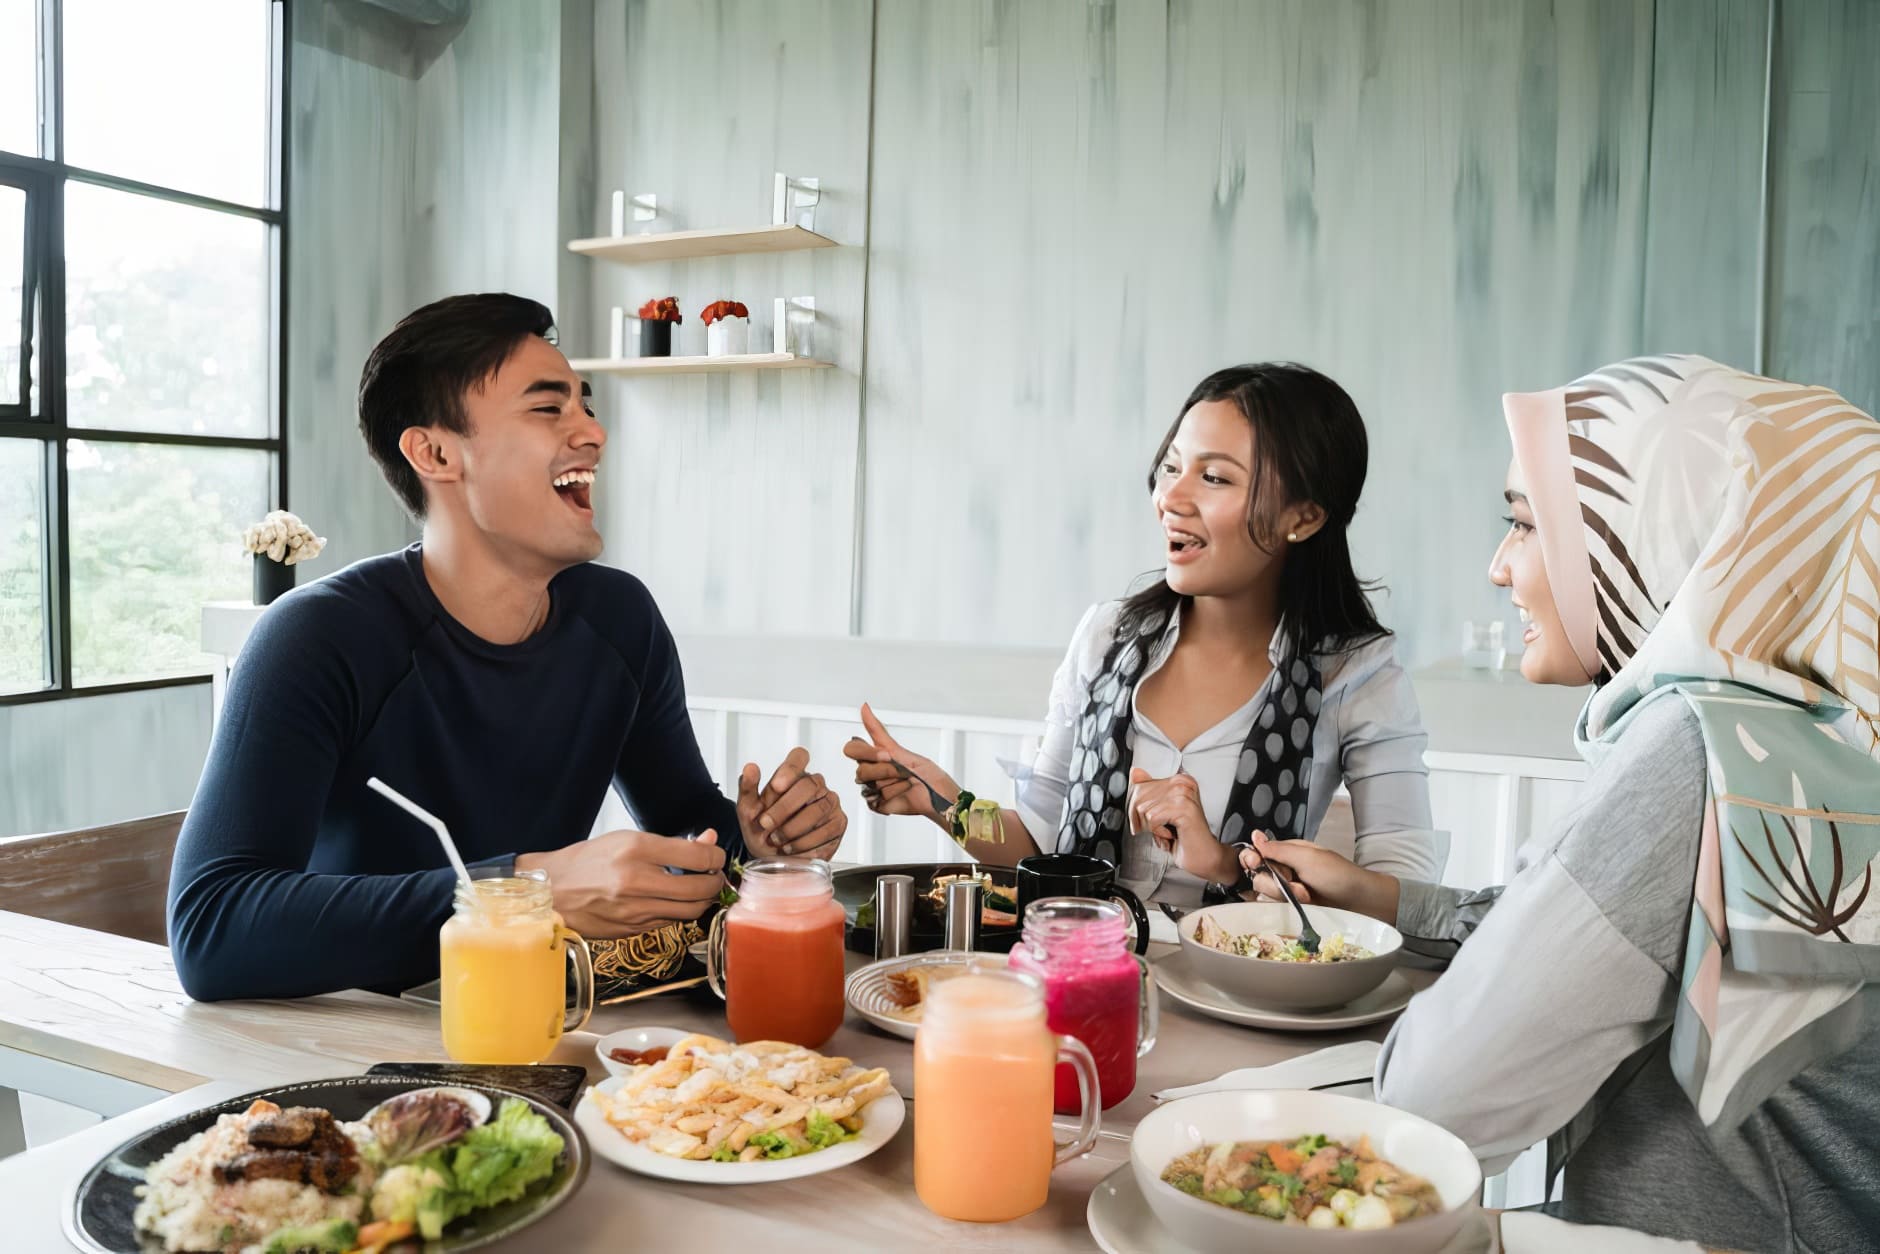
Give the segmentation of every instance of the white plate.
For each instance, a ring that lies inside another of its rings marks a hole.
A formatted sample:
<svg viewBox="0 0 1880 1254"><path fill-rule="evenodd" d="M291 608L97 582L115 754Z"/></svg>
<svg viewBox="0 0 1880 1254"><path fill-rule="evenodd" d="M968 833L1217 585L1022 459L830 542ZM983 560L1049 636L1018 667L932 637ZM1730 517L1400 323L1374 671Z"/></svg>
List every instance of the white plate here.
<svg viewBox="0 0 1880 1254"><path fill-rule="evenodd" d="M1086 1214L1088 1227L1098 1246L1107 1254L1194 1254L1190 1246L1183 1245L1162 1225L1148 1205L1127 1163L1100 1182L1091 1194ZM1442 1254L1485 1254L1492 1249L1489 1220L1479 1213L1445 1249Z"/></svg>
<svg viewBox="0 0 1880 1254"><path fill-rule="evenodd" d="M647 1025L620 1030L601 1037L596 1044L596 1054L603 1067L611 1076L625 1076L634 1069L634 1065L620 1062L612 1058L609 1051L618 1047L641 1052L663 1046L668 1048L694 1033L683 1029Z"/></svg>
<svg viewBox="0 0 1880 1254"><path fill-rule="evenodd" d="M845 981L845 997L850 1008L874 1026L892 1035L911 1040L915 1038L918 1023L905 1021L888 1014L898 1005L887 993L887 976L918 966L937 965L957 966L976 962L994 969L1003 969L1007 962L1006 954L948 951L935 951L881 960L856 970Z"/></svg>
<svg viewBox="0 0 1880 1254"><path fill-rule="evenodd" d="M1086 1213L1088 1227L1098 1246L1108 1254L1190 1254L1189 1248L1179 1242L1161 1226L1142 1194L1129 1165L1125 1164L1098 1183L1092 1192Z"/></svg>
<svg viewBox="0 0 1880 1254"><path fill-rule="evenodd" d="M754 1184L794 1179L836 1170L862 1160L893 1139L905 1120L905 1102L893 1087L862 1109L863 1127L856 1138L820 1151L785 1159L727 1163L673 1158L636 1144L607 1122L592 1094L596 1090L611 1095L624 1086L626 1077L611 1078L585 1092L572 1117L595 1155L627 1169L647 1176L693 1183L722 1184Z"/></svg>
<svg viewBox="0 0 1880 1254"><path fill-rule="evenodd" d="M1286 1011L1258 1006L1215 987L1196 974L1184 951L1175 951L1153 963L1155 982L1164 993L1183 1005L1228 1022L1269 1030L1306 1032L1349 1029L1386 1019L1402 1011L1415 991L1401 970L1392 972L1380 986L1347 1005L1321 1011Z"/></svg>

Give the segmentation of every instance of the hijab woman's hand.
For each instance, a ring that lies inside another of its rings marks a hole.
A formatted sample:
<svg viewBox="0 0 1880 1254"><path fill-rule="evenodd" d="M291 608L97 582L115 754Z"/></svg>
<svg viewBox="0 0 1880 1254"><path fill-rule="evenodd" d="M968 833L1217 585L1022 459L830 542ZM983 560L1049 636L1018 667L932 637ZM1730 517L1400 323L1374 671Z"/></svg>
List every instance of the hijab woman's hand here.
<svg viewBox="0 0 1880 1254"><path fill-rule="evenodd" d="M1367 870L1332 850L1305 840L1278 841L1261 831L1254 836L1251 847L1240 847L1240 864L1253 878L1254 892L1259 899L1282 900L1272 875L1284 874L1287 885L1302 904L1310 903L1356 911L1395 925L1400 887L1395 876Z"/></svg>

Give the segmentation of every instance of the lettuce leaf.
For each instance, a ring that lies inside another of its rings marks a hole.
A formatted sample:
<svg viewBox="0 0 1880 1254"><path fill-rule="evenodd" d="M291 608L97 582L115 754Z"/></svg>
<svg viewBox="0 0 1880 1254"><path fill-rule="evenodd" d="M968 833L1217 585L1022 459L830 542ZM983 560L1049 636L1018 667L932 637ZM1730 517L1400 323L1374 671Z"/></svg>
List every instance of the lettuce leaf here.
<svg viewBox="0 0 1880 1254"><path fill-rule="evenodd" d="M554 1173L565 1144L546 1119L521 1100L506 1099L495 1120L472 1130L451 1146L426 1154L418 1163L439 1173L444 1181L423 1194L416 1203L416 1221L425 1240L438 1240L447 1224L470 1212L521 1198L530 1186Z"/></svg>

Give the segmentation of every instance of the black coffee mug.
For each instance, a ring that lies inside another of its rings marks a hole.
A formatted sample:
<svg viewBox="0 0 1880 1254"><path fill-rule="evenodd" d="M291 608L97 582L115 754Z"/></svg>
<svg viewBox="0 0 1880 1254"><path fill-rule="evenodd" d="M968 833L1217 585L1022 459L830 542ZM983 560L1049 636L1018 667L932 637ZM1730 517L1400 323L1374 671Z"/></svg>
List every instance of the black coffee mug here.
<svg viewBox="0 0 1880 1254"><path fill-rule="evenodd" d="M1058 853L1033 855L1020 860L1015 867L1019 919L1033 901L1051 897L1080 897L1112 900L1123 906L1134 919L1136 954L1145 954L1149 941L1150 925L1143 903L1132 891L1116 883L1116 866L1111 862L1091 856Z"/></svg>

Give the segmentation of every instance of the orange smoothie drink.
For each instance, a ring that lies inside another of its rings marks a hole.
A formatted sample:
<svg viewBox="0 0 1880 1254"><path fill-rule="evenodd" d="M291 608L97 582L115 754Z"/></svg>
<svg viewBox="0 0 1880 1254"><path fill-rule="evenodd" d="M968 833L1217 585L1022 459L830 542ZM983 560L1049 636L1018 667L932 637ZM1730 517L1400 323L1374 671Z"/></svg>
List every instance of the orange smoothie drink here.
<svg viewBox="0 0 1880 1254"><path fill-rule="evenodd" d="M1100 1122L1095 1069L1088 1051L1076 1039L1055 1037L1047 1028L1041 984L1031 977L987 969L931 986L915 1045L915 1182L918 1196L930 1210L948 1219L999 1223L1031 1213L1046 1202L1052 1167L1091 1148ZM1055 1067L1060 1058L1072 1064L1083 1085L1083 1128L1071 1146L1054 1146L1052 1132Z"/></svg>
<svg viewBox="0 0 1880 1254"><path fill-rule="evenodd" d="M592 978L585 943L565 926L552 907L547 878L538 872L479 879L457 888L455 911L440 931L440 990L442 1033L446 1054L456 1062L485 1064L534 1064L550 1057L563 1033L583 1024L592 1006ZM566 997L567 953L576 948L578 987L583 991L571 1016Z"/></svg>

